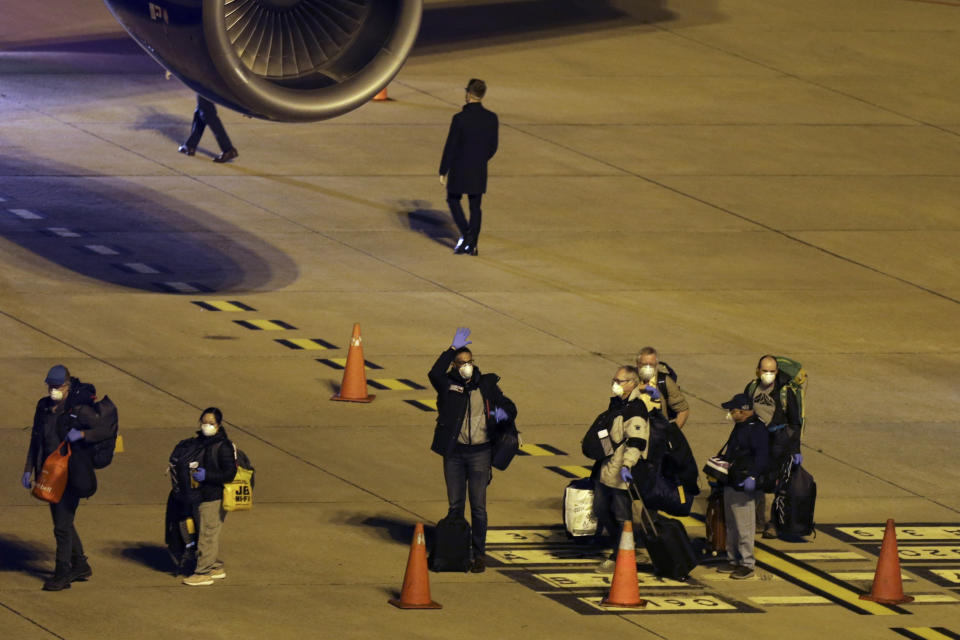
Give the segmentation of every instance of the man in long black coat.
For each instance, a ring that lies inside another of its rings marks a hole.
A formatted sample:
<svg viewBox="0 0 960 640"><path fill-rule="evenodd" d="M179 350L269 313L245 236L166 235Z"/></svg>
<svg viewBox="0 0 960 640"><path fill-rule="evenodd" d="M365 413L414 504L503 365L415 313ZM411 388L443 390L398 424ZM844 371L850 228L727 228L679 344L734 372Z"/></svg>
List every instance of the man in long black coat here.
<svg viewBox="0 0 960 640"><path fill-rule="evenodd" d="M496 152L498 145L498 119L495 113L484 108L481 103L486 91L484 80L471 79L466 88L466 103L461 112L453 117L445 145L439 171L441 184L446 185L448 206L461 234L453 253L478 255L477 244L482 220L481 201L487 185L487 164ZM463 193L468 194L470 221L466 220L461 203Z"/></svg>

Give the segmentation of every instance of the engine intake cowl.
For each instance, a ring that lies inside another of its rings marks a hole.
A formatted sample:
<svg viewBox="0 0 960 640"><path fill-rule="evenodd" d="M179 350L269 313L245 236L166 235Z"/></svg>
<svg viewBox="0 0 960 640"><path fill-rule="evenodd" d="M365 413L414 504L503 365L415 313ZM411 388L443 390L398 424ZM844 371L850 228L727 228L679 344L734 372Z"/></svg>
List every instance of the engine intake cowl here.
<svg viewBox="0 0 960 640"><path fill-rule="evenodd" d="M110 10L125 29L152 57L196 92L240 112L260 118L283 121L317 121L341 115L366 103L398 73L418 36L423 0L104 0Z"/></svg>

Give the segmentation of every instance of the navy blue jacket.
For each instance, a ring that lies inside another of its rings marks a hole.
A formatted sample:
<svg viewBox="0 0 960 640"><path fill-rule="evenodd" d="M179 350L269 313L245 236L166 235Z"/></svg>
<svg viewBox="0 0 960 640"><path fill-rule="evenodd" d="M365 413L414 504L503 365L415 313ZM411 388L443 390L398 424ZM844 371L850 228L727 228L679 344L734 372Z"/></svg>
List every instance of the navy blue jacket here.
<svg viewBox="0 0 960 640"><path fill-rule="evenodd" d="M498 147L498 119L495 113L484 108L480 102L467 103L461 112L453 116L444 148L439 171L439 175L448 175L446 187L449 193L465 194L485 194L487 183L487 163L494 155Z"/></svg>
<svg viewBox="0 0 960 640"><path fill-rule="evenodd" d="M767 471L769 464L769 440L766 425L754 413L743 422L737 423L731 432L727 442L724 458L732 462L732 466L742 471L742 477L753 476L760 487L762 480L762 475ZM734 489L743 490L736 486L744 479L739 477L733 480Z"/></svg>

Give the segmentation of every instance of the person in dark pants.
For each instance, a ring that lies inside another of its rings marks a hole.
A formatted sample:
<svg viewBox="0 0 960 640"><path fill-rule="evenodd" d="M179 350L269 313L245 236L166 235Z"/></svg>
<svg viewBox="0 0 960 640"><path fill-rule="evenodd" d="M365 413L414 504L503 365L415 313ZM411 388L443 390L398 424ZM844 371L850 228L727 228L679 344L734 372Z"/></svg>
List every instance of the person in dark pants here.
<svg viewBox="0 0 960 640"><path fill-rule="evenodd" d="M429 373L429 378L438 395L437 402L438 416L431 449L443 457L443 468L449 504L448 516L463 517L467 493L470 499L473 556L471 571L477 574L485 570L484 554L487 525L486 502L486 489L492 477L492 440L501 426L516 418L517 411L513 402L503 394L498 385L500 377L492 373L482 374L474 364L472 352L468 349L470 330L466 328L457 328L451 347L439 356Z"/></svg>
<svg viewBox="0 0 960 640"><path fill-rule="evenodd" d="M226 131L217 113L215 105L210 101L197 94L197 106L194 113L190 137L179 147L178 152L191 156L195 155L196 149L207 125L211 128L221 149L221 153L214 157L214 162L221 163L228 162L238 157L238 151L234 148Z"/></svg>
<svg viewBox="0 0 960 640"><path fill-rule="evenodd" d="M105 436L94 429L84 430L76 417L76 408L82 405L91 405L95 400L95 387L71 377L65 365L56 365L50 369L45 379L49 394L38 401L35 412L30 444L22 477L22 485L27 489L32 489L32 479L40 475L45 459L65 441L71 442L71 456L91 456L90 451L84 441L95 442ZM79 492L74 474L74 461L71 460L70 478L60 502L50 505L56 543L56 560L54 576L43 584L43 590L57 591L69 588L72 582L85 580L92 576L92 570L88 563L74 522L80 498L91 495L92 491ZM92 461L84 466L92 471ZM97 483L93 478L93 491Z"/></svg>
<svg viewBox="0 0 960 640"><path fill-rule="evenodd" d="M444 148L439 171L440 181L447 189L447 203L461 235L453 252L457 254L478 255L477 245L482 221L481 201L487 185L487 164L498 149L498 119L495 113L484 108L481 103L486 91L486 84L480 79L471 79L466 88L466 103L461 112L453 116ZM461 202L464 192L468 195L470 214L469 222L465 217Z"/></svg>

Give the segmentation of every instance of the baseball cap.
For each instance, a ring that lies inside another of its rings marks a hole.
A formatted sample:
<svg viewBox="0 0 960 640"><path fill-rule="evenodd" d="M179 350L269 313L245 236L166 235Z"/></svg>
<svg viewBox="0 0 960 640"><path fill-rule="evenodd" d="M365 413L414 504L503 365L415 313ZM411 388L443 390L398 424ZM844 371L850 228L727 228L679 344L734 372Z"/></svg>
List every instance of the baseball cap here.
<svg viewBox="0 0 960 640"><path fill-rule="evenodd" d="M48 386L55 387L59 387L69 380L70 376L68 369L64 366L59 364L52 367L46 375L45 382Z"/></svg>
<svg viewBox="0 0 960 640"><path fill-rule="evenodd" d="M743 393L740 393L733 396L733 398L727 402L721 404L721 407L728 410L738 409L743 410L752 410L753 406L752 398L748 395Z"/></svg>

